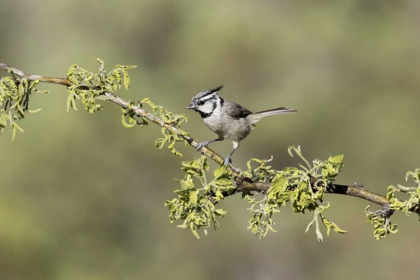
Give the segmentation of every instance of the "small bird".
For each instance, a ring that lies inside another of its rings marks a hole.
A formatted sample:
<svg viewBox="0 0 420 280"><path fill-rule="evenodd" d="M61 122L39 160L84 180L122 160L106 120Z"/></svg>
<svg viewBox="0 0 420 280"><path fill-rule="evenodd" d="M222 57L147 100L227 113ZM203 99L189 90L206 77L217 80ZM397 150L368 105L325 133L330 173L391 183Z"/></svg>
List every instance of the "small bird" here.
<svg viewBox="0 0 420 280"><path fill-rule="evenodd" d="M254 124L264 117L288 113L297 112L297 110L291 109L284 107L252 113L251 111L236 103L227 101L217 93L225 86L221 85L216 88L201 92L194 96L190 105L187 106L187 109L192 109L199 113L207 126L218 135L217 139L212 140L199 143L197 151L211 143L228 139L233 141L233 149L229 155L224 159L224 165L228 165L230 161L230 158L234 152L239 146L240 141L249 135Z"/></svg>

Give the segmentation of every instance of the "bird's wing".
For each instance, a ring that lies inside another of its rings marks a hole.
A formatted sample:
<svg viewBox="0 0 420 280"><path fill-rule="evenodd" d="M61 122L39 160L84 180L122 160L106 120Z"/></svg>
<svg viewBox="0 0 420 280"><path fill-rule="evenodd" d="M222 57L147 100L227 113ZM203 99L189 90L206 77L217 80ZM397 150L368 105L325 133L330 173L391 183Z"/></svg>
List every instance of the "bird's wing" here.
<svg viewBox="0 0 420 280"><path fill-rule="evenodd" d="M244 118L253 113L241 105L231 102L224 102L226 103L222 106L226 108L223 108L227 114L228 115L233 118L237 119Z"/></svg>

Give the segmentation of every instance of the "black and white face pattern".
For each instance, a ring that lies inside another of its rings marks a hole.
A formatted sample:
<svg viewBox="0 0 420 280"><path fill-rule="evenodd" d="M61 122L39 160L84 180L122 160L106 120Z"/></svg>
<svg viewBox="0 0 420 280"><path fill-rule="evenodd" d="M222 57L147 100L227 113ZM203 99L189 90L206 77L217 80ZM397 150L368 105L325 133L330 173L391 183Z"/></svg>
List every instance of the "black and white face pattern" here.
<svg viewBox="0 0 420 280"><path fill-rule="evenodd" d="M224 86L218 86L220 87L214 89L202 92L193 97L192 102L193 105L194 103L194 110L200 113L201 117L204 118L210 117L217 108L223 105L224 100L218 95L218 91Z"/></svg>

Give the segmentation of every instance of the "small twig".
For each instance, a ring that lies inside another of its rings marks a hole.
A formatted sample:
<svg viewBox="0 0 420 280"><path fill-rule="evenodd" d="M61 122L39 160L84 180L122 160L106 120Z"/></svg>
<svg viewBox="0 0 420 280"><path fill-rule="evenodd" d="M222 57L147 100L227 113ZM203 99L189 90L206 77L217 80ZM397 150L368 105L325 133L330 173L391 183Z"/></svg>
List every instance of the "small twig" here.
<svg viewBox="0 0 420 280"><path fill-rule="evenodd" d="M327 187L327 193L331 193L347 195L361 198L380 205L383 206L387 205L389 203L387 199L384 197L380 195L366 190L362 187L361 187L360 183L355 183L355 185L353 186L334 184L331 185Z"/></svg>

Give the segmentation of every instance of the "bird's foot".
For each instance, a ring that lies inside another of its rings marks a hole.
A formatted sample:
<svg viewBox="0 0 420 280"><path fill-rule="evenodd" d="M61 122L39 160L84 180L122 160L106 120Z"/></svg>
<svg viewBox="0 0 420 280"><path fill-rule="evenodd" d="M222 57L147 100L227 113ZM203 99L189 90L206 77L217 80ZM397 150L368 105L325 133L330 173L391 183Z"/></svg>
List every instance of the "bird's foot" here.
<svg viewBox="0 0 420 280"><path fill-rule="evenodd" d="M227 156L224 161L224 165L227 166L228 166L231 161L230 158L230 156Z"/></svg>
<svg viewBox="0 0 420 280"><path fill-rule="evenodd" d="M202 148L207 146L210 142L211 141L203 141L205 142L200 142L198 145L196 150L198 151Z"/></svg>

